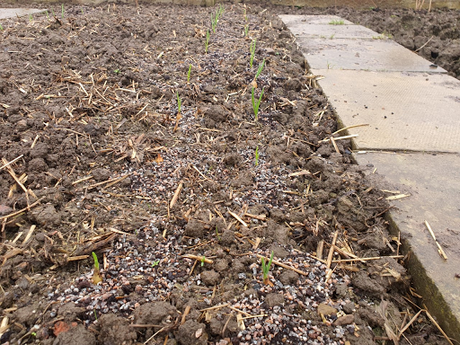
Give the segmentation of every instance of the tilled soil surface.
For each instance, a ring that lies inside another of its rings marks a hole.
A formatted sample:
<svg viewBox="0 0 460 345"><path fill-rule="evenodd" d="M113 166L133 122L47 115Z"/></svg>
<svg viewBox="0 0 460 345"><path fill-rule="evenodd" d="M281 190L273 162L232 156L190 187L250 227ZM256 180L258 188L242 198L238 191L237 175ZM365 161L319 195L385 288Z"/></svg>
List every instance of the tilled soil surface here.
<svg viewBox="0 0 460 345"><path fill-rule="evenodd" d="M372 183L373 175L352 162L349 142L337 138L337 124L327 101L316 86L315 76L310 75L292 36L272 10L255 5L229 4L219 7L140 6L64 7L36 17L2 21L0 61L0 216L2 233L0 281L3 293L0 302L3 320L0 327L1 343L92 344L370 344L393 341L403 344L445 344L437 329L422 312L417 318L417 294L411 289L397 238L390 236L383 216L388 207L385 193ZM221 14L213 33L210 17ZM91 254L99 258L99 275ZM261 260L268 266L264 277Z"/></svg>

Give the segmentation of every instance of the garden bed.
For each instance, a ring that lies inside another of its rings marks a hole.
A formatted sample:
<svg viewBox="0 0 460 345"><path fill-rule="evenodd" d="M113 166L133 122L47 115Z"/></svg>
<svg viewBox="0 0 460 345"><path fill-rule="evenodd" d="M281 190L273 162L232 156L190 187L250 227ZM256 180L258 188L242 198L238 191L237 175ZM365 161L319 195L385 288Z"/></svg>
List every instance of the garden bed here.
<svg viewBox="0 0 460 345"><path fill-rule="evenodd" d="M147 6L60 7L36 17L2 21L0 63L0 154L3 161L0 176L0 210L2 225L1 307L3 315L1 342L55 344L265 344L369 344L398 339L405 344L445 344L433 322L417 309L418 295L411 289L398 239L390 236L383 215L389 208L385 198L391 195L373 183L373 173L352 163L350 143L341 139L333 112L296 46L295 39L274 13L281 9L264 9L257 5L227 4L221 7ZM97 283L93 253L98 257L101 281ZM210 19L220 14L214 30Z"/></svg>

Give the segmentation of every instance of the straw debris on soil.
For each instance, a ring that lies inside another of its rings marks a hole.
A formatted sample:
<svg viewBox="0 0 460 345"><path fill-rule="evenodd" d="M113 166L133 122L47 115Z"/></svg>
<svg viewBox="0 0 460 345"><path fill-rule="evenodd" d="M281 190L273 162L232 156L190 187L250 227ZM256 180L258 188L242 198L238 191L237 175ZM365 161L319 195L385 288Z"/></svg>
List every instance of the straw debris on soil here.
<svg viewBox="0 0 460 345"><path fill-rule="evenodd" d="M0 336L2 343L88 344L372 344L390 340L404 344L445 344L430 316L417 310L418 295L412 292L397 239L390 236L383 215L389 209L383 192L368 179L369 172L353 163L349 138L339 131L331 108L315 82L321 77L311 75L293 37L273 11L256 5L225 4L205 52L206 33L211 29L210 15L219 9L181 6L149 6L136 3L136 7L112 4L99 7L67 6L36 16L2 21L0 63L0 158L0 216L2 231L0 282L2 287ZM249 87L264 91L256 120ZM260 258L268 259L272 252L274 259L268 271L269 284L264 283ZM99 259L102 283L93 284L93 251ZM257 68L263 60L265 66L254 84ZM257 43L250 69L251 46Z"/></svg>

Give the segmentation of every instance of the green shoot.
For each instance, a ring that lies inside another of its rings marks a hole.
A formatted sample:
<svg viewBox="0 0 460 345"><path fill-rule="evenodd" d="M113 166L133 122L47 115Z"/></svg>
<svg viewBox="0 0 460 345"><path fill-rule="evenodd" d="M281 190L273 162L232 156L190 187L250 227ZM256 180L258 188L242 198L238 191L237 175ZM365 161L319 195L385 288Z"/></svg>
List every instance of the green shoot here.
<svg viewBox="0 0 460 345"><path fill-rule="evenodd" d="M45 10L46 17L49 19L49 14L47 10Z"/></svg>
<svg viewBox="0 0 460 345"><path fill-rule="evenodd" d="M192 66L192 64L189 64L189 67L187 75L187 83L191 82L190 81Z"/></svg>
<svg viewBox="0 0 460 345"><path fill-rule="evenodd" d="M211 25L213 33L217 32L216 31L217 23L218 19L217 16L217 12L215 16L214 17L212 13L211 14Z"/></svg>
<svg viewBox="0 0 460 345"><path fill-rule="evenodd" d="M258 166L259 160L259 152L258 147L257 145L255 152L255 166Z"/></svg>
<svg viewBox="0 0 460 345"><path fill-rule="evenodd" d="M0 31L3 31L3 27L0 23Z"/></svg>
<svg viewBox="0 0 460 345"><path fill-rule="evenodd" d="M116 69L115 68L114 73L119 74L120 73L120 69Z"/></svg>
<svg viewBox="0 0 460 345"><path fill-rule="evenodd" d="M29 21L32 22L33 20L33 15L31 14L29 14Z"/></svg>
<svg viewBox="0 0 460 345"><path fill-rule="evenodd" d="M55 15L54 9L52 9L52 13L53 17L57 17Z"/></svg>
<svg viewBox="0 0 460 345"><path fill-rule="evenodd" d="M260 63L256 74L254 80L256 80L260 75L264 67L265 63L265 59L263 59L262 63Z"/></svg>
<svg viewBox="0 0 460 345"><path fill-rule="evenodd" d="M204 265L206 259L204 255L201 259L201 266L205 266Z"/></svg>
<svg viewBox="0 0 460 345"><path fill-rule="evenodd" d="M179 95L178 92L176 93L177 97L178 113L179 115L181 112L181 100Z"/></svg>
<svg viewBox="0 0 460 345"><path fill-rule="evenodd" d="M253 62L255 54L256 48L256 39L254 39L251 44L250 47L250 68L254 67L253 66Z"/></svg>
<svg viewBox="0 0 460 345"><path fill-rule="evenodd" d="M61 4L61 18L64 19L64 6L65 5Z"/></svg>
<svg viewBox="0 0 460 345"><path fill-rule="evenodd" d="M93 251L92 254L94 261L94 268L97 270L101 269L100 268L97 256Z"/></svg>
<svg viewBox="0 0 460 345"><path fill-rule="evenodd" d="M206 33L205 48L205 52L207 55L208 50L210 35L209 30L208 29Z"/></svg>
<svg viewBox="0 0 460 345"><path fill-rule="evenodd" d="M155 261L151 264L151 266L152 268L158 266L160 261L161 260L157 260Z"/></svg>
<svg viewBox="0 0 460 345"><path fill-rule="evenodd" d="M265 259L263 256L261 259L262 268L263 276L263 280L264 284L268 285L269 284L269 280L268 276L273 259L274 255L274 252L272 251L268 264L266 264Z"/></svg>
<svg viewBox="0 0 460 345"><path fill-rule="evenodd" d="M95 285L99 284L103 280L101 275L100 272L100 268L97 256L93 251L92 254L94 261L94 269L93 273L92 280Z"/></svg>
<svg viewBox="0 0 460 345"><path fill-rule="evenodd" d="M81 14L84 15L84 11L82 7L81 10Z"/></svg>
<svg viewBox="0 0 460 345"><path fill-rule="evenodd" d="M98 320L96 311L94 308L93 310L96 322Z"/></svg>
<svg viewBox="0 0 460 345"><path fill-rule="evenodd" d="M217 12L218 14L218 18L220 18L222 14L223 14L225 9L223 5L221 4L219 4L219 8Z"/></svg>
<svg viewBox="0 0 460 345"><path fill-rule="evenodd" d="M248 25L245 25L244 30L244 36L246 36L247 38L248 34L248 29L249 29Z"/></svg>
<svg viewBox="0 0 460 345"><path fill-rule="evenodd" d="M219 242L220 240L220 235L219 234L217 224L215 230L215 231L217 239L218 239Z"/></svg>
<svg viewBox="0 0 460 345"><path fill-rule="evenodd" d="M246 12L246 8L244 8L243 13L244 13L244 17L245 21L248 21L247 13Z"/></svg>
<svg viewBox="0 0 460 345"><path fill-rule="evenodd" d="M344 25L344 20L333 20L329 22L329 25Z"/></svg>
<svg viewBox="0 0 460 345"><path fill-rule="evenodd" d="M264 92L264 88L263 88L258 100L255 99L254 93L254 89L253 87L251 92L252 100L252 104L255 117L256 122L258 119L258 114L260 105Z"/></svg>

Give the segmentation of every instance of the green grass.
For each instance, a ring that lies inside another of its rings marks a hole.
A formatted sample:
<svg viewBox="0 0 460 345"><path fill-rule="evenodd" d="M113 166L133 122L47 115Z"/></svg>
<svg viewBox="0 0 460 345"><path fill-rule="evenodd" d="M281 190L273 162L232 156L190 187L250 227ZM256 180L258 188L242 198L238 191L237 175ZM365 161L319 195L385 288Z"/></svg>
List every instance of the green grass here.
<svg viewBox="0 0 460 345"><path fill-rule="evenodd" d="M187 83L191 82L190 81L192 66L192 64L189 64L189 68L187 74Z"/></svg>
<svg viewBox="0 0 460 345"><path fill-rule="evenodd" d="M262 63L260 63L256 74L254 80L256 80L260 75L264 67L265 63L265 59L263 59Z"/></svg>
<svg viewBox="0 0 460 345"><path fill-rule="evenodd" d="M252 88L251 95L252 104L255 117L256 122L258 120L258 116L260 104L264 93L264 87L258 99L255 98L254 92L254 88Z"/></svg>
<svg viewBox="0 0 460 345"><path fill-rule="evenodd" d="M3 31L4 30L2 25L0 23L0 31Z"/></svg>
<svg viewBox="0 0 460 345"><path fill-rule="evenodd" d="M258 166L259 162L259 149L257 145L255 152L255 166Z"/></svg>
<svg viewBox="0 0 460 345"><path fill-rule="evenodd" d="M268 284L268 276L273 259L274 255L274 253L272 250L270 258L268 263L265 262L265 258L261 258L262 270L264 283L267 284Z"/></svg>
<svg viewBox="0 0 460 345"><path fill-rule="evenodd" d="M181 99L178 92L176 92L177 97L178 113L181 113Z"/></svg>
<svg viewBox="0 0 460 345"><path fill-rule="evenodd" d="M65 5L61 4L61 18L64 19L64 6Z"/></svg>
<svg viewBox="0 0 460 345"><path fill-rule="evenodd" d="M33 15L31 14L29 14L29 21L32 22L33 20Z"/></svg>
<svg viewBox="0 0 460 345"><path fill-rule="evenodd" d="M247 38L248 34L248 29L249 29L248 25L245 25L244 30L244 36L246 36Z"/></svg>
<svg viewBox="0 0 460 345"><path fill-rule="evenodd" d="M94 268L99 271L100 268L97 256L95 252L92 252L92 254L94 262Z"/></svg>
<svg viewBox="0 0 460 345"><path fill-rule="evenodd" d="M345 24L344 21L345 20L333 20L329 22L329 25L343 25Z"/></svg>
<svg viewBox="0 0 460 345"><path fill-rule="evenodd" d="M255 39L251 42L250 49L250 68L254 67L253 66L253 63L255 55L256 47L256 39Z"/></svg>
<svg viewBox="0 0 460 345"><path fill-rule="evenodd" d="M207 55L209 44L210 34L208 29L206 33L205 46L205 52Z"/></svg>

